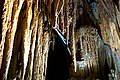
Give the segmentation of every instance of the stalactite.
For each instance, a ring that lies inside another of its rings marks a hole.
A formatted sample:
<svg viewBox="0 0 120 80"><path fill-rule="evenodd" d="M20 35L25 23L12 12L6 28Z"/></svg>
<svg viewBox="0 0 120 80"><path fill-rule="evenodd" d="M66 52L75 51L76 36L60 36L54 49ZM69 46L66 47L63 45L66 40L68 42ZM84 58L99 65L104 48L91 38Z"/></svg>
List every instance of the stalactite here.
<svg viewBox="0 0 120 80"><path fill-rule="evenodd" d="M5 41L6 41L4 49L3 63L2 64L1 71L0 72L2 73L1 77L2 75L3 79L7 79L8 69L9 67L12 54L13 44L15 34L17 27L18 18L20 10L22 6L24 0L18 1L16 0L15 2L13 1L15 0L11 1L8 0L6 4L4 9L6 9L6 11L9 7L10 12L11 13L7 14L11 16L8 16L8 19L8 20L6 21L11 20L9 23L5 23L5 25L3 21L3 28L4 26L7 30L8 29L6 36L6 40ZM11 11L13 11L12 13L14 14L12 16ZM3 16L5 20L6 18L7 20L7 18L4 17L6 16ZM21 4L17 5L19 4L16 4L16 2ZM13 7L14 7L13 10L11 10L12 8ZM7 25L8 27L9 28L6 27ZM12 5L14 6L10 6L11 5ZM3 41L4 42L4 38ZM14 5L13 4L14 2ZM5 14L7 15L6 13ZM5 31L6 33L6 30Z"/></svg>
<svg viewBox="0 0 120 80"><path fill-rule="evenodd" d="M64 36L65 30L65 26L64 17L65 19L64 15L65 17L64 12L64 6L61 11L61 12L60 16L61 14L60 18L61 22L60 20L61 24L61 31Z"/></svg>
<svg viewBox="0 0 120 80"><path fill-rule="evenodd" d="M26 70L28 59L30 47L30 43L31 37L30 39L31 36L30 25L32 17L32 0L29 0L25 2L27 3L26 6L27 4L25 15L26 16L24 20L25 21L23 25L23 30L22 34L23 32L22 36L23 34L23 38L22 45L23 43L22 48L22 60L23 58L22 64L23 66L21 78L24 80L24 78Z"/></svg>
<svg viewBox="0 0 120 80"><path fill-rule="evenodd" d="M42 57L43 49L43 44L44 46L43 41L43 33L44 35L43 28L44 30L42 23L43 23L42 16L40 21L40 18L38 21L40 22L38 30L38 34L40 38L41 39L37 39L40 40L39 45L39 54L40 52L39 57L40 57L39 64L40 65L39 68L40 72L39 70L39 79L42 79L42 68L43 62L42 64L42 59L43 55Z"/></svg>
<svg viewBox="0 0 120 80"><path fill-rule="evenodd" d="M21 31L21 36L20 34L21 38L21 43L20 41L21 46L19 48L19 52L17 53L18 55L18 62L19 60L18 67L19 67L17 73L18 74L17 79L20 80L22 76L23 66L24 63L23 64L23 60L24 62L22 52L23 50L23 27L22 27L20 33ZM24 20L27 18L23 18L26 16L26 1L24 1L24 2L21 9L19 17L18 25L19 27L23 26L24 26L26 21ZM24 24L19 24L21 22Z"/></svg>
<svg viewBox="0 0 120 80"><path fill-rule="evenodd" d="M57 11L57 12L59 16L63 8L64 4L64 0L60 0Z"/></svg>
<svg viewBox="0 0 120 80"><path fill-rule="evenodd" d="M72 51L71 49L72 52L72 57L73 55L72 59L73 58L74 69L76 73L76 54L75 41L75 33L76 21L76 17L77 5L77 0L74 0L74 5L73 14L73 18L72 31L71 29L72 33L71 38L72 36L71 41L72 39L71 44L72 45L71 47Z"/></svg>
<svg viewBox="0 0 120 80"><path fill-rule="evenodd" d="M61 0L55 0L54 3L54 10L55 16L54 14L55 18L55 24L54 22L55 26L53 27L58 28L59 28L58 25L59 27L58 22L58 18L59 14L57 13L59 13L58 8L60 1Z"/></svg>
<svg viewBox="0 0 120 80"><path fill-rule="evenodd" d="M69 0L67 0L65 1L66 11L66 33L67 31L66 36L66 41L68 46L69 36L69 28L70 22L69 21L70 17L70 13L69 10L70 12Z"/></svg>
<svg viewBox="0 0 120 80"><path fill-rule="evenodd" d="M79 42L79 47L76 47L76 49L79 49L78 53L76 54L80 54L79 61L77 58L76 65L76 69L77 69L75 73L73 68L72 71L73 69L72 73L70 70L70 74L71 76L75 76L75 77L77 78L74 78L79 80L79 78L88 80L95 79L100 76L98 75L99 73L98 57L98 52L94 52L99 49L95 48L98 46L97 43L97 41L94 41L98 39L98 38L94 36L97 36L96 29L91 26L85 25L87 26L80 26L80 27L77 31L75 35L76 40L74 41L76 41L76 45L78 45L77 42ZM76 76L80 76L78 77L76 77ZM77 55L75 56L78 57Z"/></svg>
<svg viewBox="0 0 120 80"><path fill-rule="evenodd" d="M8 27L8 23L11 19L12 14L11 16L12 12L13 2L15 1L11 1L11 2L8 0L6 0L4 3L3 7L3 11L4 11L2 16L3 20L2 25L2 39L0 44L1 46L1 55L3 56L4 47L5 43L4 45L5 41L5 38L7 33ZM2 63L2 61L0 62ZM11 6L10 7L10 5L11 5ZM8 15L8 16L7 17L7 15ZM1 64L1 65L2 65L3 64Z"/></svg>
<svg viewBox="0 0 120 80"><path fill-rule="evenodd" d="M13 47L12 56L9 69L8 75L8 79L15 79L17 77L18 69L19 60L18 56L20 52L21 48L21 43L22 39L21 36L22 32L21 34L22 29L20 28L21 24L19 24L21 22L20 17L22 15L19 15L18 24L16 25L18 25L17 30L15 36L14 44Z"/></svg>
<svg viewBox="0 0 120 80"><path fill-rule="evenodd" d="M42 75L42 80L45 80L47 67L48 53L49 49L49 45L50 37L48 32L47 31L44 33L44 37L43 42L44 40L43 44L44 42L43 49L43 54L42 52L43 57L43 61L42 70L43 68Z"/></svg>
<svg viewBox="0 0 120 80"><path fill-rule="evenodd" d="M52 5L52 0L48 0L47 6L49 14L50 15L51 15L51 10L52 8L51 3ZM52 17L50 17L50 18L51 18Z"/></svg>
<svg viewBox="0 0 120 80"><path fill-rule="evenodd" d="M33 67L33 63L34 55L34 51L36 39L37 28L37 24L33 25L35 26L32 33L32 37L31 40L32 38L31 43L30 50L28 63L26 72L25 76L25 80L31 80L32 78L32 73L33 69L32 71ZM36 21L36 23L37 23L37 22Z"/></svg>
<svg viewBox="0 0 120 80"><path fill-rule="evenodd" d="M6 0L3 6L3 12L4 10L2 17L3 18L2 27L2 39L0 43L1 49L1 55L0 53L2 60L1 58L0 64L1 62L0 67L1 69L2 64L3 54L5 43L5 38L7 33L8 27L8 21L12 19L11 18L12 14L11 16L12 11L13 1L11 2L8 0ZM8 6L11 4L11 7ZM5 9L7 11L4 11ZM8 16L7 17L7 15L8 15Z"/></svg>
<svg viewBox="0 0 120 80"><path fill-rule="evenodd" d="M61 2L60 1L62 0L55 0L54 3L54 7L55 15L57 18L59 11L58 12L59 5Z"/></svg>
<svg viewBox="0 0 120 80"><path fill-rule="evenodd" d="M38 14L36 13L38 13L37 9L38 11L37 6L37 2L36 0L35 5L33 11L34 11L34 15L31 23L31 27L30 25L32 32L32 33L31 37L32 35L31 40L30 49L29 53L29 57L28 61L27 68L25 75L25 80L31 80L32 79L33 65L34 53L35 49L34 51L35 47L36 38L38 23Z"/></svg>
<svg viewBox="0 0 120 80"><path fill-rule="evenodd" d="M39 53L39 48L38 44L40 39L38 37L38 32L37 30L36 42L35 47L36 45L35 50L33 64L33 69L32 76L32 80L39 79L39 58L40 60L39 56L40 52Z"/></svg>
<svg viewBox="0 0 120 80"><path fill-rule="evenodd" d="M42 42L43 28L42 26L43 22L42 18L43 20L43 18L44 17L39 15L38 22L37 34L36 39L36 45L35 43L36 48L35 46L34 60L33 63L34 61L33 66L33 74L32 72L33 76L32 74L32 80L41 79L42 80L42 76L41 78L42 74L40 74L41 70L40 69L42 65L41 61L42 61L41 57L43 56L41 56L42 52L42 48L43 42ZM39 71L40 71L40 72L39 73Z"/></svg>

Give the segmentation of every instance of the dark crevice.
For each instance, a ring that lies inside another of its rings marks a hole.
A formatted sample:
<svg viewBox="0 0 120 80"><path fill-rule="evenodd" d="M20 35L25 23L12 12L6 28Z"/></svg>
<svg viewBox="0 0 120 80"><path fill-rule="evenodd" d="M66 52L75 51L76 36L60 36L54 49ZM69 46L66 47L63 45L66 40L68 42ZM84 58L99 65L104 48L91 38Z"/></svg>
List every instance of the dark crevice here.
<svg viewBox="0 0 120 80"><path fill-rule="evenodd" d="M71 57L68 52L66 48L58 35L57 36L56 34L55 39L54 52L52 49L52 42L50 45L49 53L48 54L48 58L47 69L46 80L67 80L69 76L69 72L70 58Z"/></svg>

